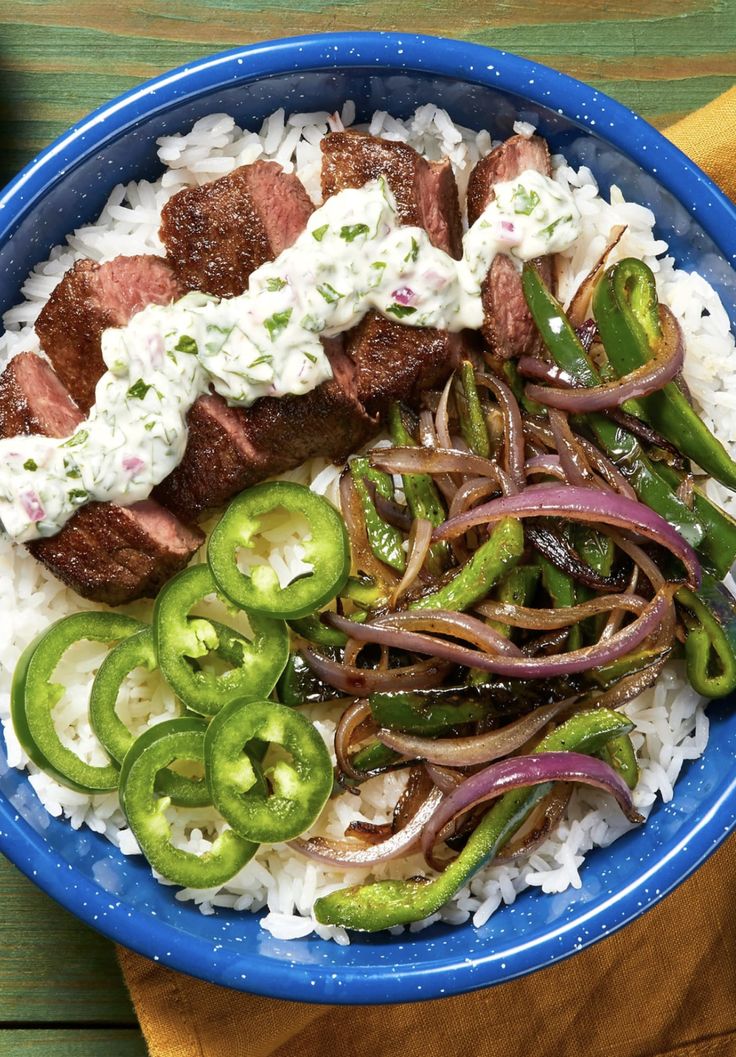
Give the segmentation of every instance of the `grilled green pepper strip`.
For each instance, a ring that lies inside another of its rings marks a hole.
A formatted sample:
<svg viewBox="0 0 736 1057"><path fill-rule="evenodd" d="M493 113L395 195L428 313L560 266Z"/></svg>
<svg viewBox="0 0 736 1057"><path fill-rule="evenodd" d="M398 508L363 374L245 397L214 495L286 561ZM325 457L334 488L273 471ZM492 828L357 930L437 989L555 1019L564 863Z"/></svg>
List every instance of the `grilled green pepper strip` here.
<svg viewBox="0 0 736 1057"><path fill-rule="evenodd" d="M639 775L639 769L634 747L629 734L625 733L611 739L595 754L620 774L630 789L635 789Z"/></svg>
<svg viewBox="0 0 736 1057"><path fill-rule="evenodd" d="M459 376L463 397L463 401L458 401L461 431L464 439L470 450L479 456L490 457L491 451L490 441L484 413L476 384L473 364L466 360L460 366Z"/></svg>
<svg viewBox="0 0 736 1057"><path fill-rule="evenodd" d="M255 854L258 845L244 840L232 830L227 830L217 836L211 849L199 855L176 848L172 842L172 827L165 814L170 802L168 797L158 795L158 776L176 760L185 760L203 764L206 723L195 717L183 717L163 722L149 729L138 737L124 759L120 781L121 803L131 829L150 865L167 880L187 888L204 889L222 885L235 875Z"/></svg>
<svg viewBox="0 0 736 1057"><path fill-rule="evenodd" d="M419 598L410 605L409 609L442 609L463 611L485 596L497 581L509 571L521 558L524 548L524 532L518 519L506 518L498 522L490 537L474 551L471 557L449 581L435 591Z"/></svg>
<svg viewBox="0 0 736 1057"><path fill-rule="evenodd" d="M212 715L234 698L261 698L270 694L290 655L288 633L284 623L255 612L247 612L252 631L252 642L232 628L210 619L189 616L190 610L203 599L214 594L224 600L207 565L196 565L178 574L159 593L154 607L153 630L157 661L167 682L187 707L203 715ZM196 665L197 661L212 652L228 661L233 667L217 676Z"/></svg>
<svg viewBox="0 0 736 1057"><path fill-rule="evenodd" d="M322 646L341 647L347 643L347 637L343 632L329 627L321 621L318 614L312 614L308 616L288 621L289 626L304 639Z"/></svg>
<svg viewBox="0 0 736 1057"><path fill-rule="evenodd" d="M630 373L650 360L662 336L655 279L650 269L641 261L627 257L607 269L594 289L593 309L600 336L609 361L619 376ZM637 401L647 422L710 475L732 489L736 489L736 465L720 442L709 430L675 382L670 382L661 389Z"/></svg>
<svg viewBox="0 0 736 1057"><path fill-rule="evenodd" d="M304 660L300 653L296 652L291 654L277 684L277 697L280 702L289 707L297 707L305 704L334 699L345 695L319 680ZM322 651L335 659L337 655L333 647L327 647Z"/></svg>
<svg viewBox="0 0 736 1057"><path fill-rule="evenodd" d="M304 486L283 480L259 484L243 492L231 503L211 534L208 545L207 560L218 587L226 597L242 608L276 618L290 619L305 616L323 606L339 593L347 579L350 566L350 551L347 533L342 517L328 501ZM304 562L312 566L310 572L281 587L276 573L270 564L256 565L246 574L240 570L237 559L239 551L253 549L260 533L263 517L282 509L292 516L305 518L309 531L301 541Z"/></svg>
<svg viewBox="0 0 736 1057"><path fill-rule="evenodd" d="M610 688L627 676L644 670L662 658L663 650L654 648L644 648L627 654L604 665L593 668L585 673L585 680L605 690Z"/></svg>
<svg viewBox="0 0 736 1057"><path fill-rule="evenodd" d="M396 527L389 524L379 515L365 481L370 481L375 487L377 493L387 500L393 498L393 483L389 475L373 467L366 457L357 457L350 461L350 470L356 492L361 504L368 541L374 555L388 565L400 572L404 571L406 563L402 534Z"/></svg>
<svg viewBox="0 0 736 1057"><path fill-rule="evenodd" d="M121 686L127 676L134 670L142 667L151 672L157 668L154 646L152 628L146 627L119 642L104 659L95 677L90 694L90 720L93 731L110 756L120 764L135 741L135 736L122 721L116 711L116 705ZM192 779L168 770L163 770L158 777L156 785L157 791L169 797L174 804L189 806L206 806L211 802L204 779Z"/></svg>
<svg viewBox="0 0 736 1057"><path fill-rule="evenodd" d="M518 371L517 364L513 359L504 361L502 369L507 382L518 402L521 406L528 414L538 416L543 415L546 410L543 406L535 401L529 399L526 395L524 382Z"/></svg>
<svg viewBox="0 0 736 1057"><path fill-rule="evenodd" d="M584 416L599 444L613 460L632 486L641 500L667 520L692 546L697 547L704 538L705 530L699 518L665 486L635 437L606 416L595 413ZM525 264L522 279L525 295L530 311L546 345L557 365L582 386L590 387L601 383L600 375L576 335L559 303L547 288L534 264Z"/></svg>
<svg viewBox="0 0 736 1057"><path fill-rule="evenodd" d="M736 520L711 501L699 487L695 486L693 490L693 510L705 528L705 537L697 550L704 565L720 579L726 576L736 559ZM656 473L673 489L677 488L684 476L664 462L658 462L653 465Z"/></svg>
<svg viewBox="0 0 736 1057"><path fill-rule="evenodd" d="M371 772L387 768L402 759L401 754L378 741L373 741L356 752L351 758L351 764L357 771L364 772L367 776Z"/></svg>
<svg viewBox="0 0 736 1057"><path fill-rule="evenodd" d="M362 886L354 886L339 890L317 900L314 909L316 919L323 924L339 924L352 929L375 931L420 920L435 912L449 899L483 866L494 857L526 819L536 804L550 792L552 782L537 786L513 790L500 797L485 815L456 859L447 866L443 873L433 880L384 881ZM612 738L629 732L634 726L624 715L605 709L579 712L543 738L534 752L573 750L590 754L596 753Z"/></svg>
<svg viewBox="0 0 736 1057"><path fill-rule="evenodd" d="M206 774L214 805L237 833L247 840L272 843L293 839L314 823L332 792L333 772L329 753L314 725L300 713L270 701L233 701L211 721L205 739ZM244 748L252 739L285 747L292 760L280 759L265 772L271 790L265 790L258 779L258 773Z"/></svg>
<svg viewBox="0 0 736 1057"><path fill-rule="evenodd" d="M540 577L541 570L538 565L524 565L513 568L502 578L493 594L494 600L523 606L530 604L536 590ZM488 673L480 669L472 669L468 678L470 685L481 685L487 682ZM512 627L502 622L488 619L486 623L500 634L510 638L513 631Z"/></svg>
<svg viewBox="0 0 736 1057"><path fill-rule="evenodd" d="M56 621L24 651L15 668L11 690L11 715L16 734L21 745L33 763L65 786L88 793L114 790L118 787L119 769L115 763L97 766L83 762L73 750L62 744L53 722L53 708L63 697L65 686L52 681L54 671L68 649L77 642L88 641L111 644L125 638L146 627L139 621L121 614L106 612L81 612Z"/></svg>
<svg viewBox="0 0 736 1057"><path fill-rule="evenodd" d="M694 689L705 697L716 698L728 695L736 688L736 602L724 586L705 572L701 588L697 594L686 588L679 589L675 597L679 605L686 610L683 616L687 631L685 650L687 676Z"/></svg>
<svg viewBox="0 0 736 1057"><path fill-rule="evenodd" d="M536 555L541 571L543 585L549 596L555 609L574 606L580 600L576 583L573 579L542 555ZM576 624L570 627L567 637L567 649L571 651L580 648L582 644L582 632L580 624ZM563 529L563 534L569 542L570 532Z"/></svg>
<svg viewBox="0 0 736 1057"><path fill-rule="evenodd" d="M340 593L340 597L351 599L359 608L368 609L373 608L386 599L381 587L373 578L366 576L350 576Z"/></svg>
<svg viewBox="0 0 736 1057"><path fill-rule="evenodd" d="M396 691L370 694L369 702L372 715L379 727L421 735L432 736L467 723L480 721L488 715L489 707L478 695L464 696L461 691L451 700L446 696L440 697L425 693Z"/></svg>
<svg viewBox="0 0 736 1057"><path fill-rule="evenodd" d="M438 491L429 474L404 474L401 479L408 507L414 519L420 518L428 520L436 527L445 521L447 515ZM389 409L388 422L391 439L395 445L405 447L416 446L416 441L403 423L400 405L392 404ZM451 552L448 544L443 541L431 545L428 560L428 568L435 573L441 572L450 562Z"/></svg>

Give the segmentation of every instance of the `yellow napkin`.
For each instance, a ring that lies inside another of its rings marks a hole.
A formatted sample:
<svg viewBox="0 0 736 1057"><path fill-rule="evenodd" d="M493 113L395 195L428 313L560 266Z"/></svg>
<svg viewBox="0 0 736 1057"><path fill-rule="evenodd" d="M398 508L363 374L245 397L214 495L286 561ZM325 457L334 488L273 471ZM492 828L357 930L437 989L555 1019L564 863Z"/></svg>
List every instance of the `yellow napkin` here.
<svg viewBox="0 0 736 1057"><path fill-rule="evenodd" d="M359 1008L313 1006L240 994L175 973L121 948L118 956L152 1057L388 1057L398 1053L406 1057L735 1057L736 1041L736 841L732 838L683 886L638 921L569 960L527 977L469 995L424 1003ZM674 125L667 134L732 196L736 198L736 87L701 110Z"/></svg>

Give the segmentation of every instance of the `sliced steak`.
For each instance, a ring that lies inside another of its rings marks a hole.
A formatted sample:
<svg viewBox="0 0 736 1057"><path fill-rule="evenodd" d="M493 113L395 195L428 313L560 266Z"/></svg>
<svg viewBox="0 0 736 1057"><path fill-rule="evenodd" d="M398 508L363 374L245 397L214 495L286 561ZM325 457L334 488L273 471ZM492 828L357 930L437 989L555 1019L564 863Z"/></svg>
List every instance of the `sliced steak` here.
<svg viewBox="0 0 736 1057"><path fill-rule="evenodd" d="M57 535L32 542L27 545L31 553L48 567L52 573L82 596L111 605L117 605L141 597L153 597L167 580L186 565L205 539L202 533L183 524L170 512L151 499L125 507L109 503L93 503L79 509Z"/></svg>
<svg viewBox="0 0 736 1057"><path fill-rule="evenodd" d="M403 224L424 227L434 245L456 258L462 254L462 227L456 183L449 161L429 162L407 144L387 141L359 132L334 132L323 139L322 191L325 198L349 187L360 188L371 179L385 178L396 200L399 216ZM358 397L371 413L382 413L393 400L416 402L421 391L441 383L460 360L462 345L460 336L429 328L412 328L387 319L371 311L345 338L346 351L356 364Z"/></svg>
<svg viewBox="0 0 736 1057"><path fill-rule="evenodd" d="M47 362L33 352L23 352L12 358L0 376L0 437L4 438L21 435L36 434L61 437L71 434L82 419L83 415Z"/></svg>
<svg viewBox="0 0 736 1057"><path fill-rule="evenodd" d="M495 257L481 289L484 314L483 334L495 356L505 359L538 353L541 340L524 298L520 275L510 257L504 253ZM526 138L517 134L498 146L477 164L470 175L467 198L469 224L474 223L494 197L494 186L498 183L514 179L527 169L534 169L546 175L551 175L549 151L546 142L539 137ZM552 277L552 263L549 256L536 261L546 283L550 285Z"/></svg>
<svg viewBox="0 0 736 1057"><path fill-rule="evenodd" d="M298 466L307 459L319 455L340 461L367 440L376 427L376 421L366 413L357 396L354 363L342 352L340 342L330 342L329 353L335 378L302 396L260 399L249 409L230 408L220 396L212 395L199 398L188 415L189 439L183 460L176 469L155 491L155 498L184 519L197 516L204 510L223 504L239 491L268 477Z"/></svg>
<svg viewBox="0 0 736 1057"><path fill-rule="evenodd" d="M362 132L348 131L333 133L323 138L321 144L323 158L321 176L323 196L327 198L346 188L362 188L368 181L382 177L386 180L396 200L399 217L404 224L425 228L433 244L458 259L462 252L462 225L456 184L449 160L430 163L407 144L380 139Z"/></svg>
<svg viewBox="0 0 736 1057"><path fill-rule="evenodd" d="M78 510L57 535L28 543L28 549L60 579L84 597L114 605L156 592L163 582L186 565L203 541L202 532L185 527L168 511L150 500L124 507L96 502ZM0 376L0 434L4 437L33 433L51 436L65 436L72 432L83 417L49 364L34 353L26 352L14 357Z"/></svg>
<svg viewBox="0 0 736 1057"><path fill-rule="evenodd" d="M94 402L95 386L105 369L101 351L101 335L106 328L126 325L133 314L150 304L168 304L183 293L170 265L162 258L150 254L130 257L118 257L102 265L86 259L78 261L66 273L51 295L36 323L36 330L42 346L64 385L83 412L87 413Z"/></svg>
<svg viewBox="0 0 736 1057"><path fill-rule="evenodd" d="M234 296L244 291L251 271L275 257L294 242L303 229L314 208L301 182L295 175L284 173L280 165L273 162L257 161L204 186L184 189L172 197L163 209L160 235L177 276L186 289L203 291L222 297Z"/></svg>

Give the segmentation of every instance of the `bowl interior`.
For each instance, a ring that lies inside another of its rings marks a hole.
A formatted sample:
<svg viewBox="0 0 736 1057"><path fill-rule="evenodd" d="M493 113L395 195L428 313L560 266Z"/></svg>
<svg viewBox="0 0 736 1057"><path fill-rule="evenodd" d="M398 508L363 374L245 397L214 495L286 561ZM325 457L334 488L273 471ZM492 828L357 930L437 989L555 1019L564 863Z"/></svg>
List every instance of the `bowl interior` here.
<svg viewBox="0 0 736 1057"><path fill-rule="evenodd" d="M439 926L400 936L355 937L349 948L310 939L287 943L273 939L250 914L222 911L210 917L174 899L174 889L157 884L141 859L124 857L100 836L50 817L39 804L26 778L0 761L0 847L15 863L84 919L121 942L183 970L232 987L309 1001L376 1002L435 997L503 980L572 953L634 917L695 868L736 821L733 759L736 754L736 715L722 704L711 707L712 736L705 757L685 769L670 805L659 804L645 827L590 855L582 873L583 889L544 897L530 890L480 928ZM644 123L605 98L539 67L484 49L434 41L411 70L396 41L383 60L347 56L345 38L316 69L294 69L304 62L295 46L269 61L287 72L266 75L246 50L222 63L214 85L193 74L168 87L151 89L123 123L103 117L59 151L56 167L46 165L14 190L0 216L0 311L18 302L25 274L77 225L94 219L115 183L160 174L154 139L185 128L203 115L224 110L250 129L280 105L288 111L335 110L348 98L357 101L359 121L381 108L405 118L419 104L437 102L458 122L505 137L518 117L532 122L573 165L589 165L605 192L614 181L628 198L650 206L658 217L658 235L666 239L681 266L698 269L716 286L732 319L736 319L736 275L725 259L734 242L733 219L697 171L685 172L677 156L667 158L670 191L659 178L658 151L667 149ZM633 142L649 144L652 169L645 169L611 141L623 142L624 130ZM445 49L433 68L445 71L456 48L456 77L430 71L440 44ZM333 68L344 59L350 68Z"/></svg>

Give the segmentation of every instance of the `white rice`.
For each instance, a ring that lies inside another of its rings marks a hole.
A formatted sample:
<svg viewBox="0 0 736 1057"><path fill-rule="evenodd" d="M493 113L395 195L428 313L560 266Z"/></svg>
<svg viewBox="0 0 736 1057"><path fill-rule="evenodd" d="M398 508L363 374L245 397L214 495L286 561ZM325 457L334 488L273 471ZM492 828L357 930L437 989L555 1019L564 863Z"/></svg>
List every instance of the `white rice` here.
<svg viewBox="0 0 736 1057"><path fill-rule="evenodd" d="M300 176L314 201L319 202L320 141L325 132L352 124L356 107L348 100L340 114L272 114L257 133L241 130L227 114L215 114L199 120L187 134L161 137L158 155L166 170L157 182L139 181L114 188L98 220L78 230L34 269L22 288L24 300L5 314L0 363L23 349L38 349L33 322L63 273L81 256L104 262L119 254L164 253L157 232L162 205L182 187L205 183L257 158L274 159ZM660 297L680 320L687 342L686 379L707 423L736 456L736 357L728 318L716 293L703 278L677 269L665 243L654 238L652 211L626 200L615 186L608 202L601 198L589 169L571 170L560 156L554 159L555 179L571 188L583 218L583 236L567 255L561 278L561 296L568 299L601 253L613 225L628 226L611 260L630 255L642 258L655 272ZM81 609L96 608L63 586L22 548L0 540L0 598L5 599L6 630L0 655L0 709L10 766L28 769L30 783L47 813L103 834L126 854L140 854L114 794L86 796L61 786L28 763L9 721L9 687L14 666L26 644L55 619ZM344 929L319 925L312 917L313 900L341 886L371 879L410 877L424 871L419 854L369 871L327 869L301 858L284 845L262 846L254 859L224 887L207 891L177 890L176 899L193 900L206 915L220 906L253 911L268 908L261 925L280 939L297 939L313 932L342 944L350 942ZM409 927L413 932L437 920L481 926L501 905L512 903L530 885L550 894L581 885L580 868L592 847L608 845L630 828L615 803L599 793L580 787L572 796L566 818L551 837L526 860L483 869L437 915ZM669 665L656 685L624 709L636 724L634 736L641 772L634 803L646 815L658 797L667 802L684 763L702 755L709 735L703 700L689 687L679 664ZM445 111L426 104L405 122L378 111L368 126L373 134L409 143L430 158L450 157L463 200L471 167L492 147L490 135L456 126ZM91 730L84 703L101 654L96 647L81 643L66 660L59 680L68 688L54 713L61 739L91 763L105 760ZM330 802L314 831L340 839L350 821L386 822L406 779L396 772L365 783L360 799L346 796ZM158 677L135 672L125 686L117 709L122 719L137 731L177 713L174 697ZM195 852L205 851L223 824L211 809L170 813L177 845ZM336 503L338 469L320 459L285 476L304 482ZM310 716L330 749L339 712L328 704L313 707ZM287 526L279 540L283 576L294 575L302 554ZM713 498L736 513L734 496L712 482L707 487ZM115 883L102 859L96 880L113 890ZM125 609L150 620L151 604L139 601ZM534 126L519 121L515 131L531 136ZM23 792L24 810L34 809Z"/></svg>

